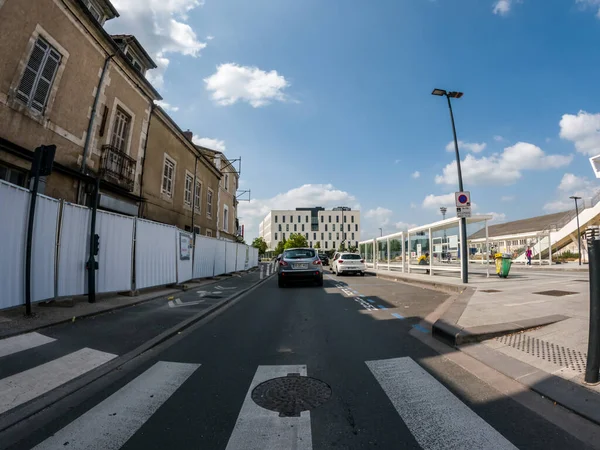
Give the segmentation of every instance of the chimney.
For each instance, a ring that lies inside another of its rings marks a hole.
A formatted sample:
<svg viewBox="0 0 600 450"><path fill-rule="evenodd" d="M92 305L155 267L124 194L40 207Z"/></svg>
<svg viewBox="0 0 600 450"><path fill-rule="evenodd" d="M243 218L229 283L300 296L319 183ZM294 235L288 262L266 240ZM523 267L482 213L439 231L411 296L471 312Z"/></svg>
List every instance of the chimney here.
<svg viewBox="0 0 600 450"><path fill-rule="evenodd" d="M184 136L190 141L192 141L193 137L193 132L188 129L188 130L183 132Z"/></svg>

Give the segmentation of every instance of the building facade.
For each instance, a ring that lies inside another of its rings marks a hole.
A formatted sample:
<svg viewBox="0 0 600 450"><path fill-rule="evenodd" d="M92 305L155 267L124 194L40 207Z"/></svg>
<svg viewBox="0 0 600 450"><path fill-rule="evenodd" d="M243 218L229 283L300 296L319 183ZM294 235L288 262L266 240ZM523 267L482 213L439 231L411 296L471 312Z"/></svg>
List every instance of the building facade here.
<svg viewBox="0 0 600 450"><path fill-rule="evenodd" d="M314 247L318 242L322 250L337 250L343 243L346 248L358 247L360 239L360 212L346 207L342 207L326 210L320 206L312 208L297 208L293 210L272 210L259 225L259 236L263 237L267 243L269 250L274 250L280 241L285 241L292 233L300 233L306 238L309 246Z"/></svg>
<svg viewBox="0 0 600 450"><path fill-rule="evenodd" d="M219 210L217 197L222 176L210 159L196 148L187 132L183 132L162 108L155 106L152 111L141 185L143 203L140 216L152 220L173 225L185 230L211 237L217 237Z"/></svg>
<svg viewBox="0 0 600 450"><path fill-rule="evenodd" d="M3 64L0 73L0 178L26 187L34 149L43 144L53 144L57 146L53 173L41 182L40 192L50 196L85 204L89 187L98 176L101 180L100 207L127 214L137 215L141 201L140 190L142 163L152 103L162 98L145 77L145 71L157 67L133 36L110 36L103 28L105 21L118 17L118 13L109 0L38 0L31 2L16 0L1 0L0 5L0 26L3 38L0 42L0 59Z"/></svg>

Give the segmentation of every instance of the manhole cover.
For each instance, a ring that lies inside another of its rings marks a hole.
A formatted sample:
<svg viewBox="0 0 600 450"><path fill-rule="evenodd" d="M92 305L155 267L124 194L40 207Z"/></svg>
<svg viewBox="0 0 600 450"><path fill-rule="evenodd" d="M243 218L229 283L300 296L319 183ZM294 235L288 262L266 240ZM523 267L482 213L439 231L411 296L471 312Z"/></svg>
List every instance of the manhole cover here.
<svg viewBox="0 0 600 450"><path fill-rule="evenodd" d="M298 375L300 374L289 374L285 377L275 378L264 382L258 385L252 392L251 397L254 402L263 408L280 413L280 417L299 417L301 412L311 410L323 404L331 398L332 391L329 385L317 379Z"/></svg>
<svg viewBox="0 0 600 450"><path fill-rule="evenodd" d="M561 290L549 290L547 291L537 292L533 293L539 295L553 296L557 297L575 294L578 292L563 291Z"/></svg>
<svg viewBox="0 0 600 450"><path fill-rule="evenodd" d="M495 293L502 292L502 291L494 289L490 289L486 290L482 290L482 292L487 293Z"/></svg>

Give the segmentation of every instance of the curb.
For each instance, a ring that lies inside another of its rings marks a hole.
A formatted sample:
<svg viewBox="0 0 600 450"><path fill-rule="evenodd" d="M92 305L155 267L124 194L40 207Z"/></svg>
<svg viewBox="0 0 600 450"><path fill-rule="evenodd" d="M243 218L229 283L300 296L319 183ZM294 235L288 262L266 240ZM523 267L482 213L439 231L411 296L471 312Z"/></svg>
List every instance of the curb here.
<svg viewBox="0 0 600 450"><path fill-rule="evenodd" d="M126 304L114 306L114 307L82 314L74 317L77 319L83 319L107 313L134 306L140 305L177 292L185 292L186 289L176 287L164 289L170 292L164 292L160 294L134 302ZM0 340L35 331L73 321L73 317L70 317L49 323L43 324L29 328L5 333L0 333ZM215 279L215 280L205 284L200 285L202 286L207 286L218 283L220 280Z"/></svg>
<svg viewBox="0 0 600 450"><path fill-rule="evenodd" d="M403 274L394 275L380 274L369 269L367 269L366 273L377 277L386 280L394 281L417 286L449 293L461 293L470 288L458 285L436 281L429 281L411 278L403 275Z"/></svg>
<svg viewBox="0 0 600 450"><path fill-rule="evenodd" d="M76 392L112 371L117 369L144 353L159 345L200 321L209 317L231 304L247 293L255 289L273 277L273 273L243 290L232 295L221 302L206 309L172 327L133 350L112 360L80 377L54 389L44 395L25 404L12 413L8 412L5 417L0 416L0 433L56 403L66 397Z"/></svg>

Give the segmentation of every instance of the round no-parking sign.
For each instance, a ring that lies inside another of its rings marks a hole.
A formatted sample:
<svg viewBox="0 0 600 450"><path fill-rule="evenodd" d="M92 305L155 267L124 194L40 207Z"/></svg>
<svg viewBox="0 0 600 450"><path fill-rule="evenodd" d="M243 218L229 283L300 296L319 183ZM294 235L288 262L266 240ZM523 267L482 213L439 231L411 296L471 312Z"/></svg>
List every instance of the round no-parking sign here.
<svg viewBox="0 0 600 450"><path fill-rule="evenodd" d="M456 203L456 207L462 207L471 206L470 196L470 192L466 191L462 191L464 192L456 192L455 195Z"/></svg>

